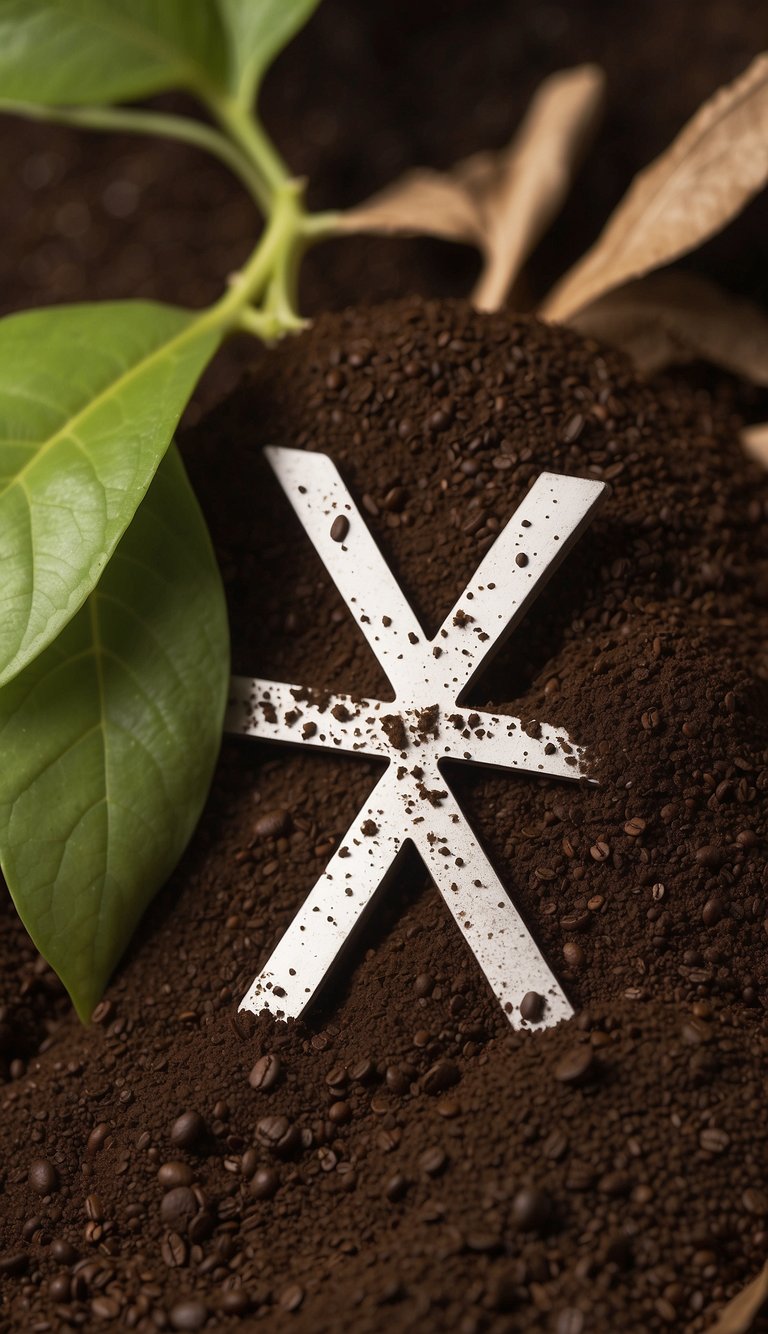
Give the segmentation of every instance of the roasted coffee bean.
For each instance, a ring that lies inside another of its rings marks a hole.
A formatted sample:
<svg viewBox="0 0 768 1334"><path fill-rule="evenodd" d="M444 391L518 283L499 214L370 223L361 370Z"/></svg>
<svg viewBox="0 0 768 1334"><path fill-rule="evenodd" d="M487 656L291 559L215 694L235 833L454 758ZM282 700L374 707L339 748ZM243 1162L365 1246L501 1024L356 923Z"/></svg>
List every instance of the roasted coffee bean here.
<svg viewBox="0 0 768 1334"><path fill-rule="evenodd" d="M71 1277L69 1273L61 1273L54 1276L50 1281L48 1287L48 1293L51 1300L57 1303L65 1303L69 1301L71 1293Z"/></svg>
<svg viewBox="0 0 768 1334"><path fill-rule="evenodd" d="M545 1002L545 998L538 993L534 992L529 992L523 998L520 1005L520 1013L522 1018L527 1022L534 1023L538 1023L542 1017L544 1010Z"/></svg>
<svg viewBox="0 0 768 1334"><path fill-rule="evenodd" d="M279 1186L279 1178L277 1172L271 1168L260 1168L255 1173L251 1182L251 1193L258 1199L268 1200L274 1196Z"/></svg>
<svg viewBox="0 0 768 1334"><path fill-rule="evenodd" d="M402 1199L408 1191L409 1182L406 1176L402 1173L398 1172L389 1177L385 1185L385 1194L387 1199L391 1202L396 1202Z"/></svg>
<svg viewBox="0 0 768 1334"><path fill-rule="evenodd" d="M62 1238L54 1238L51 1244L50 1251L52 1259L57 1262L66 1265L71 1265L78 1259L78 1254L75 1248L66 1240Z"/></svg>
<svg viewBox="0 0 768 1334"><path fill-rule="evenodd" d="M754 1187L750 1187L745 1190L742 1195L742 1202L744 1207L749 1213L759 1217L764 1217L768 1215L768 1192Z"/></svg>
<svg viewBox="0 0 768 1334"><path fill-rule="evenodd" d="M538 1232L544 1230L549 1221L552 1214L552 1202L550 1196L543 1190L533 1187L525 1187L518 1191L512 1201L512 1216L515 1223L521 1231Z"/></svg>
<svg viewBox="0 0 768 1334"><path fill-rule="evenodd" d="M710 1153L717 1154L723 1153L730 1147L730 1137L724 1130L713 1127L704 1129L699 1136L699 1143L702 1149Z"/></svg>
<svg viewBox="0 0 768 1334"><path fill-rule="evenodd" d="M262 813L255 821L253 827L253 833L256 838L275 838L289 831L291 823L289 811L283 809L275 809Z"/></svg>
<svg viewBox="0 0 768 1334"><path fill-rule="evenodd" d="M172 1230L163 1240L161 1244L161 1257L168 1268L178 1268L187 1264L189 1256L188 1242L178 1233Z"/></svg>
<svg viewBox="0 0 768 1334"><path fill-rule="evenodd" d="M93 1154L99 1151L104 1145L109 1135L109 1128L107 1124L103 1122L96 1125L91 1131L87 1140L86 1147L88 1154Z"/></svg>
<svg viewBox="0 0 768 1334"><path fill-rule="evenodd" d="M434 1096L453 1086L459 1081L460 1073L455 1063L447 1059L443 1059L434 1064L427 1072L423 1080L424 1091Z"/></svg>
<svg viewBox="0 0 768 1334"><path fill-rule="evenodd" d="M340 543L344 541L348 534L350 525L347 516L343 515L338 515L333 521L330 530L330 535L333 541Z"/></svg>
<svg viewBox="0 0 768 1334"><path fill-rule="evenodd" d="M208 1130L205 1120L197 1111L189 1110L180 1115L172 1125L170 1131L170 1140L177 1147L191 1151L199 1151L205 1144L208 1134Z"/></svg>
<svg viewBox="0 0 768 1334"><path fill-rule="evenodd" d="M100 1295L93 1299L91 1303L91 1313L97 1320L106 1321L114 1321L120 1314L120 1304L113 1298L108 1296Z"/></svg>
<svg viewBox="0 0 768 1334"><path fill-rule="evenodd" d="M401 1068L395 1066L389 1066L385 1073L385 1081L387 1088L397 1095L404 1095L408 1093L411 1085L411 1081Z"/></svg>
<svg viewBox="0 0 768 1334"><path fill-rule="evenodd" d="M440 1146L433 1146L423 1151L419 1158L419 1167L424 1174L431 1177L436 1177L445 1169L447 1162L447 1157L445 1152Z"/></svg>
<svg viewBox="0 0 768 1334"><path fill-rule="evenodd" d="M282 1064L279 1057L270 1053L268 1053L259 1058L249 1074L248 1081L252 1088L267 1092L274 1088L280 1080L282 1073Z"/></svg>
<svg viewBox="0 0 768 1334"><path fill-rule="evenodd" d="M577 942L566 942L563 947L563 957L567 966L576 970L583 968L586 958L584 950Z"/></svg>
<svg viewBox="0 0 768 1334"><path fill-rule="evenodd" d="M297 1311L301 1305L305 1295L304 1290L299 1284L292 1284L282 1290L278 1297L278 1304L284 1310L291 1313Z"/></svg>
<svg viewBox="0 0 768 1334"><path fill-rule="evenodd" d="M168 1189L175 1187L190 1187L194 1179L192 1170L186 1163L179 1161L170 1161L161 1165L157 1172L158 1181L162 1186Z"/></svg>
<svg viewBox="0 0 768 1334"><path fill-rule="evenodd" d="M274 1115L261 1118L256 1124L256 1137L259 1143L276 1154L283 1156L287 1156L294 1152L301 1144L301 1135L299 1129L289 1121L287 1117L280 1115Z"/></svg>
<svg viewBox="0 0 768 1334"><path fill-rule="evenodd" d="M169 1314L171 1329L178 1331L196 1331L202 1329L208 1319L208 1310L204 1303L194 1299L186 1299L176 1302L171 1308Z"/></svg>
<svg viewBox="0 0 768 1334"><path fill-rule="evenodd" d="M702 909L702 919L705 925L709 927L716 925L722 920L724 908L722 900L716 896L712 896L704 905Z"/></svg>
<svg viewBox="0 0 768 1334"><path fill-rule="evenodd" d="M554 1077L558 1082L566 1084L580 1084L590 1079L595 1073L595 1059L591 1048L585 1044L569 1048L559 1059L554 1066Z"/></svg>
<svg viewBox="0 0 768 1334"><path fill-rule="evenodd" d="M60 1184L59 1174L55 1166L49 1161L45 1159L35 1159L30 1165L28 1175L29 1184L33 1191L42 1196L50 1195L58 1191Z"/></svg>

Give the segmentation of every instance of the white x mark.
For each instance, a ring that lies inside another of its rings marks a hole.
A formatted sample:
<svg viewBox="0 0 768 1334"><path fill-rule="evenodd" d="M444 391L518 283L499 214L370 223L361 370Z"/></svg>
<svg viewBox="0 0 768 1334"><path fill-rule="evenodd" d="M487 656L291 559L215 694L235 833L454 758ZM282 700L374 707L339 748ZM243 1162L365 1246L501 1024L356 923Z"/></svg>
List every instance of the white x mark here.
<svg viewBox="0 0 768 1334"><path fill-rule="evenodd" d="M472 832L441 770L442 761L453 760L572 780L582 777L581 751L562 730L540 724L525 730L520 719L461 707L459 700L479 671L509 635L592 518L605 487L600 482L542 473L493 545L435 637L428 640L329 457L300 450L269 448L265 453L302 524L395 691L395 702L368 700L259 679L234 677L226 730L271 740L383 758L391 761L239 1008L297 1018L310 1001L407 841L414 843L512 1025L520 1022L519 1002L531 991L545 998L542 1027L573 1014L571 1005Z"/></svg>

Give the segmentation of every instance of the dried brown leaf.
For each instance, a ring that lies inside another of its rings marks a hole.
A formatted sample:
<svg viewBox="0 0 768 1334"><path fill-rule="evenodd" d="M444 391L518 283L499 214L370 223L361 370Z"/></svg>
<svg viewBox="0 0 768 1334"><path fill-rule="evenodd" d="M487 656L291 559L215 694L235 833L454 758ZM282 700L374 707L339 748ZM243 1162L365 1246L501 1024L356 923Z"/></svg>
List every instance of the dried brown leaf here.
<svg viewBox="0 0 768 1334"><path fill-rule="evenodd" d="M758 1276L723 1309L717 1322L711 1329L710 1334L748 1334L756 1317L768 1298L768 1263L766 1263Z"/></svg>
<svg viewBox="0 0 768 1334"><path fill-rule="evenodd" d="M529 255L557 215L569 191L586 146L593 133L603 101L604 75L596 65L586 65L550 76L537 91L516 139L504 153L484 156L488 164L483 198L487 232L486 265L471 298L476 306L487 311L500 308Z"/></svg>
<svg viewBox="0 0 768 1334"><path fill-rule="evenodd" d="M561 207L602 102L604 76L598 66L585 65L551 75L537 90L518 133L506 150L474 154L445 173L416 168L373 197L340 217L341 231L395 234L425 234L475 245L484 255L484 269L472 298L483 309L499 308L524 262Z"/></svg>
<svg viewBox="0 0 768 1334"><path fill-rule="evenodd" d="M647 276L602 297L566 321L582 333L613 344L624 350L643 373L651 373L670 365L705 360L762 386L768 386L768 314L749 300L728 293L709 280L692 273L672 271Z"/></svg>
<svg viewBox="0 0 768 1334"><path fill-rule="evenodd" d="M721 89L699 109L664 154L637 176L591 250L561 279L541 310L546 318L564 321L604 294L673 261L721 230L765 184L768 177L768 55L764 53L733 83Z"/></svg>
<svg viewBox="0 0 768 1334"><path fill-rule="evenodd" d="M342 232L414 235L423 234L476 245L482 251L486 239L483 218L476 202L465 188L463 182L453 173L441 173L428 168L417 168L407 172L397 181L354 208L340 215L336 225Z"/></svg>
<svg viewBox="0 0 768 1334"><path fill-rule="evenodd" d="M768 469L768 422L744 427L741 432L741 441L747 454Z"/></svg>

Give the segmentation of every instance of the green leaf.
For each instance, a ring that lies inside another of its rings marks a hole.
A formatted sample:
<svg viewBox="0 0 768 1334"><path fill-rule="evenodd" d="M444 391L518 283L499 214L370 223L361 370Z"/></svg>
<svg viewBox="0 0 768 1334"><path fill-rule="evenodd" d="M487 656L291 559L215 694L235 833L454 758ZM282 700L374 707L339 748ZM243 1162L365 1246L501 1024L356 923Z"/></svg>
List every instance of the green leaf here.
<svg viewBox="0 0 768 1334"><path fill-rule="evenodd" d="M202 93L226 88L227 52L221 20L215 0L0 0L0 99L32 102L45 105L80 105L138 98L170 88L186 88Z"/></svg>
<svg viewBox="0 0 768 1334"><path fill-rule="evenodd" d="M217 0L229 38L230 58L229 91L241 105L249 107L253 104L261 81L269 66L284 47L307 21L319 4L319 0Z"/></svg>
<svg viewBox="0 0 768 1334"><path fill-rule="evenodd" d="M94 594L52 646L0 693L0 863L19 913L34 942L65 983L82 1019L89 1015L148 902L172 870L189 839L204 803L219 747L228 682L228 638L223 590L205 524L176 450L172 447Z"/></svg>
<svg viewBox="0 0 768 1334"><path fill-rule="evenodd" d="M199 374L215 350L220 334L205 319L175 308L142 302L121 302L40 310L0 319L0 686L10 679L53 639L89 595L146 491Z"/></svg>

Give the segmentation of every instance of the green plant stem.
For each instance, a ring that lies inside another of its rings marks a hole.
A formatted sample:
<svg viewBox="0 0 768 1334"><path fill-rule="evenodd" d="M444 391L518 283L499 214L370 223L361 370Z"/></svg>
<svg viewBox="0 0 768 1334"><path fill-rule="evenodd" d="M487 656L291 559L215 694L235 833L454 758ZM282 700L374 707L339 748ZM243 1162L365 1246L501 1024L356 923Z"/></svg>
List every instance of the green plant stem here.
<svg viewBox="0 0 768 1334"><path fill-rule="evenodd" d="M30 119L110 132L127 132L174 139L192 145L215 156L237 176L263 212L269 211L273 188L261 174L251 157L218 130L192 118L140 109L106 106L75 107L71 108L41 106L30 103L2 101L0 111L7 111Z"/></svg>
<svg viewBox="0 0 768 1334"><path fill-rule="evenodd" d="M191 118L139 108L100 105L83 107L50 107L21 102L0 102L0 108L35 120L66 124L77 128L134 133L171 138L211 153L237 176L268 220L256 249L218 302L201 314L181 337L182 341L202 329L219 329L223 337L239 328L272 343L283 334L306 327L297 308L298 275L302 257L309 246L336 233L338 215L334 213L307 214L303 204L304 183L291 178L287 168L254 114L236 101L210 93L205 100L221 130Z"/></svg>
<svg viewBox="0 0 768 1334"><path fill-rule="evenodd" d="M261 177L269 192L275 192L291 178L288 168L264 131L256 115L234 99L215 96L207 100L208 107L221 126L240 149Z"/></svg>
<svg viewBox="0 0 768 1334"><path fill-rule="evenodd" d="M213 324L226 331L238 325L242 313L263 297L275 273L295 249L303 246L303 228L302 183L297 181L286 180L276 191L269 220L260 242L243 268L231 280L229 290L204 316L210 318ZM281 312L289 317L286 327L291 327L290 318L296 318L295 311L291 309ZM280 318L280 312L270 311L274 315Z"/></svg>

